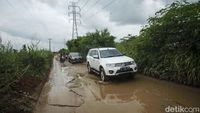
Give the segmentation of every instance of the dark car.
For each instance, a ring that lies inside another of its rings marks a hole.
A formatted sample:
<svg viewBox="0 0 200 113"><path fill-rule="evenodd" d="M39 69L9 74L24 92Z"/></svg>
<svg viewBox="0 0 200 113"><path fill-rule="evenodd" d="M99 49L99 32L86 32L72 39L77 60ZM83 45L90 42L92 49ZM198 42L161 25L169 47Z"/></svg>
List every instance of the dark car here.
<svg viewBox="0 0 200 113"><path fill-rule="evenodd" d="M75 52L71 52L70 54L69 52L68 59L70 63L79 63L83 62L83 59L81 55L79 54L81 53Z"/></svg>

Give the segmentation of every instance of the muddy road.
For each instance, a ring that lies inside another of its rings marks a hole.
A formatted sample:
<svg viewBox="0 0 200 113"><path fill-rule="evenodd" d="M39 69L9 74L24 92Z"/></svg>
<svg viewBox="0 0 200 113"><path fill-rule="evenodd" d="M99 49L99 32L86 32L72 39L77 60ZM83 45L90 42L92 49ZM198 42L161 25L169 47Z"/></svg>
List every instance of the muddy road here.
<svg viewBox="0 0 200 113"><path fill-rule="evenodd" d="M165 108L168 106L198 107L200 107L200 89L196 88L193 88L164 81L162 81L143 76L144 75L136 75L135 79L130 80L123 78L118 78L106 83L101 82L98 77L92 74L88 74L85 64L71 64L67 62L61 65L55 58L53 63L53 68L50 75L49 81L45 85L42 92L36 107L34 113L165 113Z"/></svg>

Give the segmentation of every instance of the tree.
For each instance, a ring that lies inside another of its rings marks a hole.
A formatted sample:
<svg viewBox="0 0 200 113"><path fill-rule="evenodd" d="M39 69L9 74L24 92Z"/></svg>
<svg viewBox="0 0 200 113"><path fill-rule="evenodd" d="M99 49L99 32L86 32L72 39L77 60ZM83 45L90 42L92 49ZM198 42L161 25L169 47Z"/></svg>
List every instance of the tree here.
<svg viewBox="0 0 200 113"><path fill-rule="evenodd" d="M94 31L96 32L88 33L84 36L79 37L78 39L74 39L67 41L67 43L66 44L70 52L79 52L84 56L86 56L89 49L93 48L102 47L113 47L115 46L115 42L114 41L115 37L111 35L107 29L105 29L100 31L98 30Z"/></svg>
<svg viewBox="0 0 200 113"><path fill-rule="evenodd" d="M65 48L63 48L59 50L59 53L62 54L69 54L69 50Z"/></svg>

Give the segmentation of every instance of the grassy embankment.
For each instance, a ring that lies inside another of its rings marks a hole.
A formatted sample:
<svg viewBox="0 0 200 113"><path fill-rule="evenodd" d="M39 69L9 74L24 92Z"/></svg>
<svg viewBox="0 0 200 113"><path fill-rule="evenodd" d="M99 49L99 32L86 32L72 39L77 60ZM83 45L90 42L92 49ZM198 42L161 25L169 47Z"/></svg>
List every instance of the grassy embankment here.
<svg viewBox="0 0 200 113"><path fill-rule="evenodd" d="M48 73L50 70L52 63L53 54L51 52L44 50L38 49L33 45L26 47L24 44L23 48L19 51L14 50L11 45L7 44L9 45L0 45L0 98L0 113L31 113L33 109L33 103L36 103L37 99L31 96L34 92L35 94L36 89L41 83L47 79Z"/></svg>

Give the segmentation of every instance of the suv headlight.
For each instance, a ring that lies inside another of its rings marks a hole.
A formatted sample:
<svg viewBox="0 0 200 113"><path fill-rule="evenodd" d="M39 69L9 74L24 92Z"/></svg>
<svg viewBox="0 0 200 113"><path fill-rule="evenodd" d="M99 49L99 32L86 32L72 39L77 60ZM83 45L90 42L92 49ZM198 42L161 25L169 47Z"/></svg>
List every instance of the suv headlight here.
<svg viewBox="0 0 200 113"><path fill-rule="evenodd" d="M106 64L106 67L111 67L111 68L115 67L115 64Z"/></svg>
<svg viewBox="0 0 200 113"><path fill-rule="evenodd" d="M130 65L134 65L135 63L135 61L131 61L130 64Z"/></svg>

